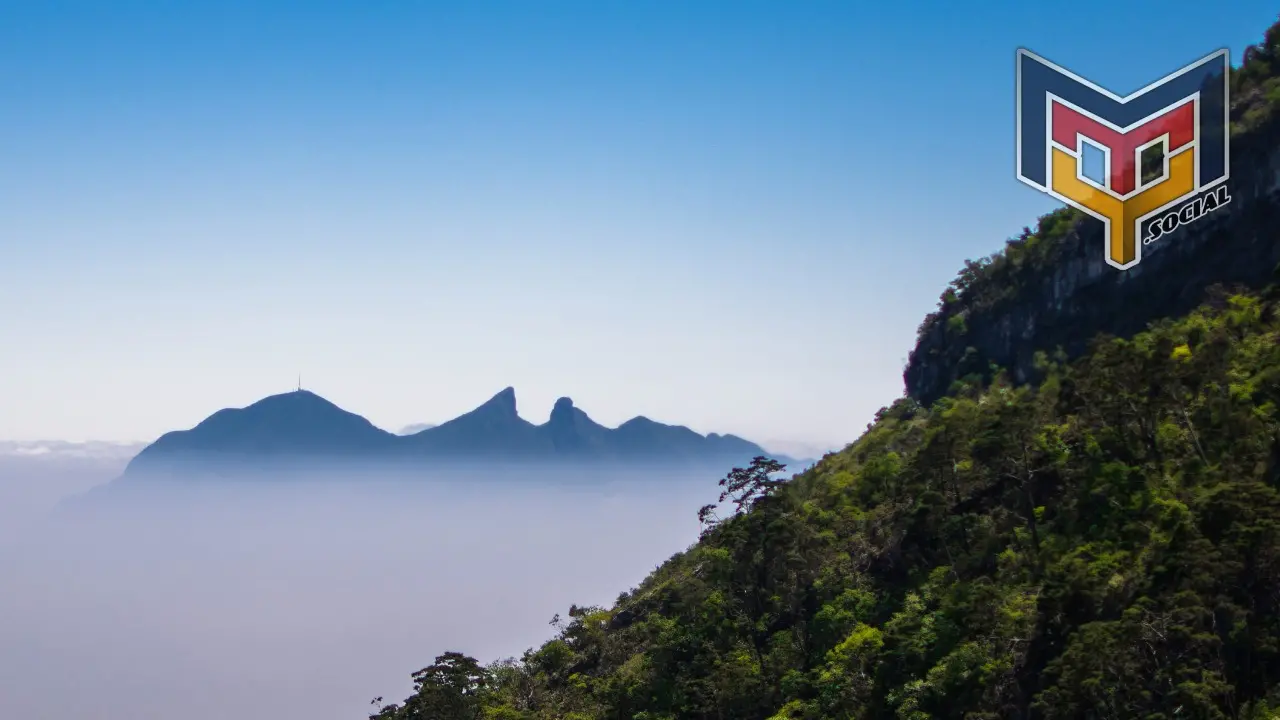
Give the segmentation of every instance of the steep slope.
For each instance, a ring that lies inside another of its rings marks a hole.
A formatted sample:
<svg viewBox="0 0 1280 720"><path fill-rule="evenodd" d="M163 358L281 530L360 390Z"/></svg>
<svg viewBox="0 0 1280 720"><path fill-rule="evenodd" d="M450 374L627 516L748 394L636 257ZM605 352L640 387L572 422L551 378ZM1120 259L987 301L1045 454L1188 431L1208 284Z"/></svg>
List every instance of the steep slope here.
<svg viewBox="0 0 1280 720"><path fill-rule="evenodd" d="M929 408L905 399L884 410L864 437L709 530L699 544L672 559L610 608L574 608L556 638L517 661L472 670L487 688L464 694L453 678L470 659L448 655L405 710L388 707L380 717L482 717L543 719L710 718L912 718L1247 717L1280 691L1280 290L1265 295L1223 294L1186 319L1161 324L1131 340L1101 340L1077 362L1047 366L1043 383L1016 387L1001 374L990 385L970 384ZM450 698L465 709L415 715Z"/></svg>
<svg viewBox="0 0 1280 720"><path fill-rule="evenodd" d="M1082 718L1275 718L1280 712L1280 288L1213 290L1218 280L1262 287L1277 257L1270 193L1243 188L1230 226L1165 253L1165 265L1149 257L1127 281L1071 269L1072 234L1085 232L1068 213L1057 213L994 259L970 267L924 326L907 375L909 395L881 411L865 436L780 486L765 484L731 517L708 528L700 542L674 557L608 608L573 608L553 639L519 658L484 667L459 652L444 653L416 677L416 693L372 716L389 720L419 717L521 720L732 720ZM1239 137L1269 159L1276 145L1274 106L1280 105L1280 29L1272 28L1235 77ZM1244 259L1212 261L1206 244L1210 239ZM1169 270L1173 290L1159 288L1158 268ZM984 342L949 348L948 337Z"/></svg>
<svg viewBox="0 0 1280 720"><path fill-rule="evenodd" d="M953 381L971 374L986 374L992 365L1009 368L1016 382L1036 379L1036 353L1063 350L1068 357L1077 357L1098 332L1130 337L1156 318L1184 314L1203 301L1206 288L1216 283L1240 283L1257 289L1274 281L1280 268L1280 101L1280 28L1268 29L1263 43L1247 51L1244 66L1231 77L1232 127L1229 189L1232 201L1222 209L1145 247L1140 265L1120 273L1104 263L1102 223L1068 208L1047 216L992 256L969 262L941 296L937 311L924 320L904 375L908 394L926 404L944 395Z"/></svg>

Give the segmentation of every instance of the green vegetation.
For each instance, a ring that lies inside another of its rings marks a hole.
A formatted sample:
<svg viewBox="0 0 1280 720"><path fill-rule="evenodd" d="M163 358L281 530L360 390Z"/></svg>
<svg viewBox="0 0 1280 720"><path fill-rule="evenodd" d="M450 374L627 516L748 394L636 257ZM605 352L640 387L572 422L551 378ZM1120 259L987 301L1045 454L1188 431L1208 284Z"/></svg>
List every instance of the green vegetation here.
<svg viewBox="0 0 1280 720"><path fill-rule="evenodd" d="M469 657L451 652L417 675L415 695L372 716L380 720L431 718L439 720L769 720L1070 718L1191 720L1280 718L1280 291L1219 291L1186 318L1161 320L1131 339L1101 337L1076 361L1039 354L1040 382L1016 387L999 367L958 382L950 395L925 408L907 397L880 411L861 439L784 483L764 457L720 481L736 511L720 520L711 504L698 511L705 530L698 544L672 558L609 609L572 607L553 639L519 658L481 667ZM921 329L922 337L936 326L961 348L968 318L1013 301L1040 279L1080 214L1064 210L1049 214L994 256L967 264ZM1280 31L1274 26L1232 77L1234 133L1247 133L1272 123L1280 98Z"/></svg>
<svg viewBox="0 0 1280 720"><path fill-rule="evenodd" d="M1041 217L1035 229L1025 228L1018 237L1009 240L1001 251L977 260L969 260L941 296L937 310L926 317L919 329L919 338L925 338L939 325L947 330L948 342L964 347L965 321L954 321L956 317L989 313L996 308L1017 302L1043 282L1049 268L1059 261L1063 241L1082 221L1096 222L1077 210L1063 208ZM1247 49L1240 67L1233 70L1231 80L1232 140L1246 140L1274 132L1280 112L1280 26L1279 22L1266 31L1262 42Z"/></svg>
<svg viewBox="0 0 1280 720"><path fill-rule="evenodd" d="M481 668L464 655L446 655L419 675L415 696L373 717L595 720L603 718L777 720L829 718L1264 718L1280 699L1280 292L1218 295L1189 318L1163 321L1131 340L1101 338L1087 355L1069 365L1044 358L1045 382L1016 388L1001 375L924 408L904 399L885 409L857 442L782 484L763 458L720 483L740 509L725 520L711 520L700 543L669 561L610 609L573 607L555 638L519 659Z"/></svg>
<svg viewBox="0 0 1280 720"><path fill-rule="evenodd" d="M1232 75L1231 83L1233 133L1252 132L1268 125L1275 120L1280 103L1280 23L1267 29L1262 43L1250 47L1246 50L1241 68Z"/></svg>

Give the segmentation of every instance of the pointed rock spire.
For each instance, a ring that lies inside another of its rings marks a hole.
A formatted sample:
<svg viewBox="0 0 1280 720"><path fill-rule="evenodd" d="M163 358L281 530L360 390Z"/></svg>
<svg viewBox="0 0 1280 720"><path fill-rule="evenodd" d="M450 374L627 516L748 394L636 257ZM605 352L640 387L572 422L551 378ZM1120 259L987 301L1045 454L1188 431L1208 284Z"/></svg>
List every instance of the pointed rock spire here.
<svg viewBox="0 0 1280 720"><path fill-rule="evenodd" d="M516 397L514 388L509 386L496 394L477 409L482 409L495 414L514 416L518 415L516 401Z"/></svg>

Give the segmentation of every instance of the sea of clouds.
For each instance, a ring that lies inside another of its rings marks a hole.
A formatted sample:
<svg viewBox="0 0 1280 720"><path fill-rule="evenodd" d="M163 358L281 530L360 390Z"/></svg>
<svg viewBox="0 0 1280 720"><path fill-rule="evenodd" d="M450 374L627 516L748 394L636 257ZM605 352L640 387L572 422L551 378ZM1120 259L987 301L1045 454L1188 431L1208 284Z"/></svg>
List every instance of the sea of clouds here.
<svg viewBox="0 0 1280 720"><path fill-rule="evenodd" d="M89 443L5 443L0 458L0 718L76 718L83 720L363 719L374 695L398 701L410 690L409 675L446 650L463 650L485 661L516 655L551 636L550 619L574 603L607 605L668 557L697 539L696 509L717 496L716 473L647 471L567 480L544 468L508 468L492 476L436 477L417 483L382 481L374 472L318 477L311 483L272 484L269 479L195 491L140 492L106 505L66 503L119 474L136 448Z"/></svg>

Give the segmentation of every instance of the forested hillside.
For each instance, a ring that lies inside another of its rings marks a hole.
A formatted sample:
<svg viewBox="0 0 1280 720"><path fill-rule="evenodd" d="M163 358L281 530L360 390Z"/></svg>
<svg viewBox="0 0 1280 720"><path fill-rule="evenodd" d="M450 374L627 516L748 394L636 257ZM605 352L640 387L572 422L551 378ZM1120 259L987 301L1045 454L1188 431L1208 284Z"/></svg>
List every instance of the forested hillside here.
<svg viewBox="0 0 1280 720"><path fill-rule="evenodd" d="M447 653L416 675L418 691L402 703L383 707L373 718L590 720L930 718L1280 718L1280 634L1280 283L1262 289L1214 288L1189 315L1149 319L1149 328L1128 338L1097 336L1078 357L1035 352L1036 382L1015 382L1007 368L989 366L952 382L949 392L927 406L907 397L884 409L859 440L784 483L763 460L707 487L709 502L722 490L742 510L719 522L704 508L704 538L617 599L613 608L571 608L554 639L516 659L484 667L462 653ZM1011 244L1008 259L967 268L961 289L970 307L1037 264L1052 262L1053 219L1039 239ZM1273 64L1280 33L1274 27L1232 84L1267 109L1280 99ZM1271 122L1256 111L1247 123Z"/></svg>
<svg viewBox="0 0 1280 720"><path fill-rule="evenodd" d="M926 317L904 373L907 395L927 404L946 394L954 381L975 373L987 375L992 364L1005 368L1017 383L1036 381L1035 352L1063 350L1071 359L1080 356L1099 332L1127 337L1143 330L1152 319L1186 314L1201 303L1209 286L1226 282L1260 288L1272 281L1271 272L1280 260L1275 230L1280 221L1280 30L1276 26L1266 32L1264 41L1245 52L1244 63L1230 78L1231 153L1229 189L1232 200L1226 208L1143 248L1143 262L1121 273L1105 263L1103 224L1069 207L1046 215L989 257L967 261L953 282L942 291L937 310Z"/></svg>

